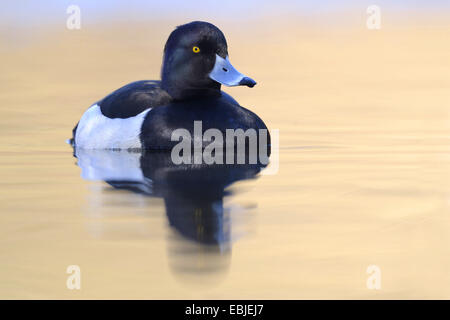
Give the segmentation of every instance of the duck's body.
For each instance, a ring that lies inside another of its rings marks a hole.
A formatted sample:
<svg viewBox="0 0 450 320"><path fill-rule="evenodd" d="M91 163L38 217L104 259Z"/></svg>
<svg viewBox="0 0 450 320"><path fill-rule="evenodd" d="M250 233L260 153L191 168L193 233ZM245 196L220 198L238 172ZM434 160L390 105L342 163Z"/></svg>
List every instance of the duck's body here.
<svg viewBox="0 0 450 320"><path fill-rule="evenodd" d="M193 137L194 121L201 121L203 131L212 128L217 129L225 135L226 129L267 129L262 120L252 112L240 106L231 96L220 90L220 84L255 86L255 82L239 73L229 63L225 39L219 29L208 23L202 22L194 22L177 28L170 36L165 47L162 81L137 81L120 88L93 105L86 111L73 131L73 143L77 148L90 149L170 149L178 142L171 139L173 131L180 128L188 130Z"/></svg>

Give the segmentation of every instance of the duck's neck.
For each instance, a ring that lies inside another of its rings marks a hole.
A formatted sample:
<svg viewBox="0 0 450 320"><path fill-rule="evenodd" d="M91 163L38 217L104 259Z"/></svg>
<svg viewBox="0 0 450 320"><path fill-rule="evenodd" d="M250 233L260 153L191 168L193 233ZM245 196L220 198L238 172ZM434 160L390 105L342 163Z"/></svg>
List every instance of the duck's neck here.
<svg viewBox="0 0 450 320"><path fill-rule="evenodd" d="M218 83L212 83L207 86L197 87L190 87L184 83L175 80L165 79L163 78L161 82L161 87L175 100L183 100L194 99L198 98L220 96L221 94L221 85Z"/></svg>

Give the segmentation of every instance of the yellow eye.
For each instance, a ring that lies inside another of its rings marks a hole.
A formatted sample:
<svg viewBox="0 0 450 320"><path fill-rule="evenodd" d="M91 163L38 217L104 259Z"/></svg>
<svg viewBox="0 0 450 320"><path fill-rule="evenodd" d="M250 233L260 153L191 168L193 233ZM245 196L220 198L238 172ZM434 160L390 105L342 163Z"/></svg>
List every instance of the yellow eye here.
<svg viewBox="0 0 450 320"><path fill-rule="evenodd" d="M200 52L200 48L196 46L195 45L192 49L194 53L199 53Z"/></svg>

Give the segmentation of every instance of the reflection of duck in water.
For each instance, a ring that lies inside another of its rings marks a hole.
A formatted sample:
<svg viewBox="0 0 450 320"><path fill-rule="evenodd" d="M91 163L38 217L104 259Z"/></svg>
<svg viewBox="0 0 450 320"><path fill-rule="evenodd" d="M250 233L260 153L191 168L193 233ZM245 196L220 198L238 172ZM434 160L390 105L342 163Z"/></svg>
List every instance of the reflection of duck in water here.
<svg viewBox="0 0 450 320"><path fill-rule="evenodd" d="M125 151L91 150L75 149L74 153L78 160L78 164L82 170L82 178L89 180L103 180L115 188L129 190L133 192L154 197L163 197L167 216L171 227L178 232L169 235L168 248L169 265L177 279L190 287L209 287L217 283L224 275L229 266L231 259L231 251L230 240L231 228L229 216L229 210L224 210L223 199L228 193L225 189L236 181L255 178L263 167L262 165L174 165L168 152L162 152L132 153Z"/></svg>
<svg viewBox="0 0 450 320"><path fill-rule="evenodd" d="M147 152L144 154L121 151L91 150L75 149L75 155L82 170L82 177L88 180L103 180L117 189L124 189L150 196L164 198L166 212L170 225L174 228L184 237L200 243L212 245L223 245L230 241L230 227L224 214L223 199L227 194L226 187L237 181L254 178L264 166L260 165L174 165L169 152Z"/></svg>

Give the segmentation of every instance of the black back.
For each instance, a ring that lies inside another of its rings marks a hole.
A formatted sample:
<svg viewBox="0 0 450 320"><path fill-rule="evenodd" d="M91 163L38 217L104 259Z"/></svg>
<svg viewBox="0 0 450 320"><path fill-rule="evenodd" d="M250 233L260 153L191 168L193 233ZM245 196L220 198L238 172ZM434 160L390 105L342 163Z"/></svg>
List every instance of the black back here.
<svg viewBox="0 0 450 320"><path fill-rule="evenodd" d="M110 118L127 118L135 116L145 110L169 103L171 99L167 92L160 88L160 81L141 80L143 81L139 81L133 82L118 89L104 98L98 103L101 109L102 114Z"/></svg>

